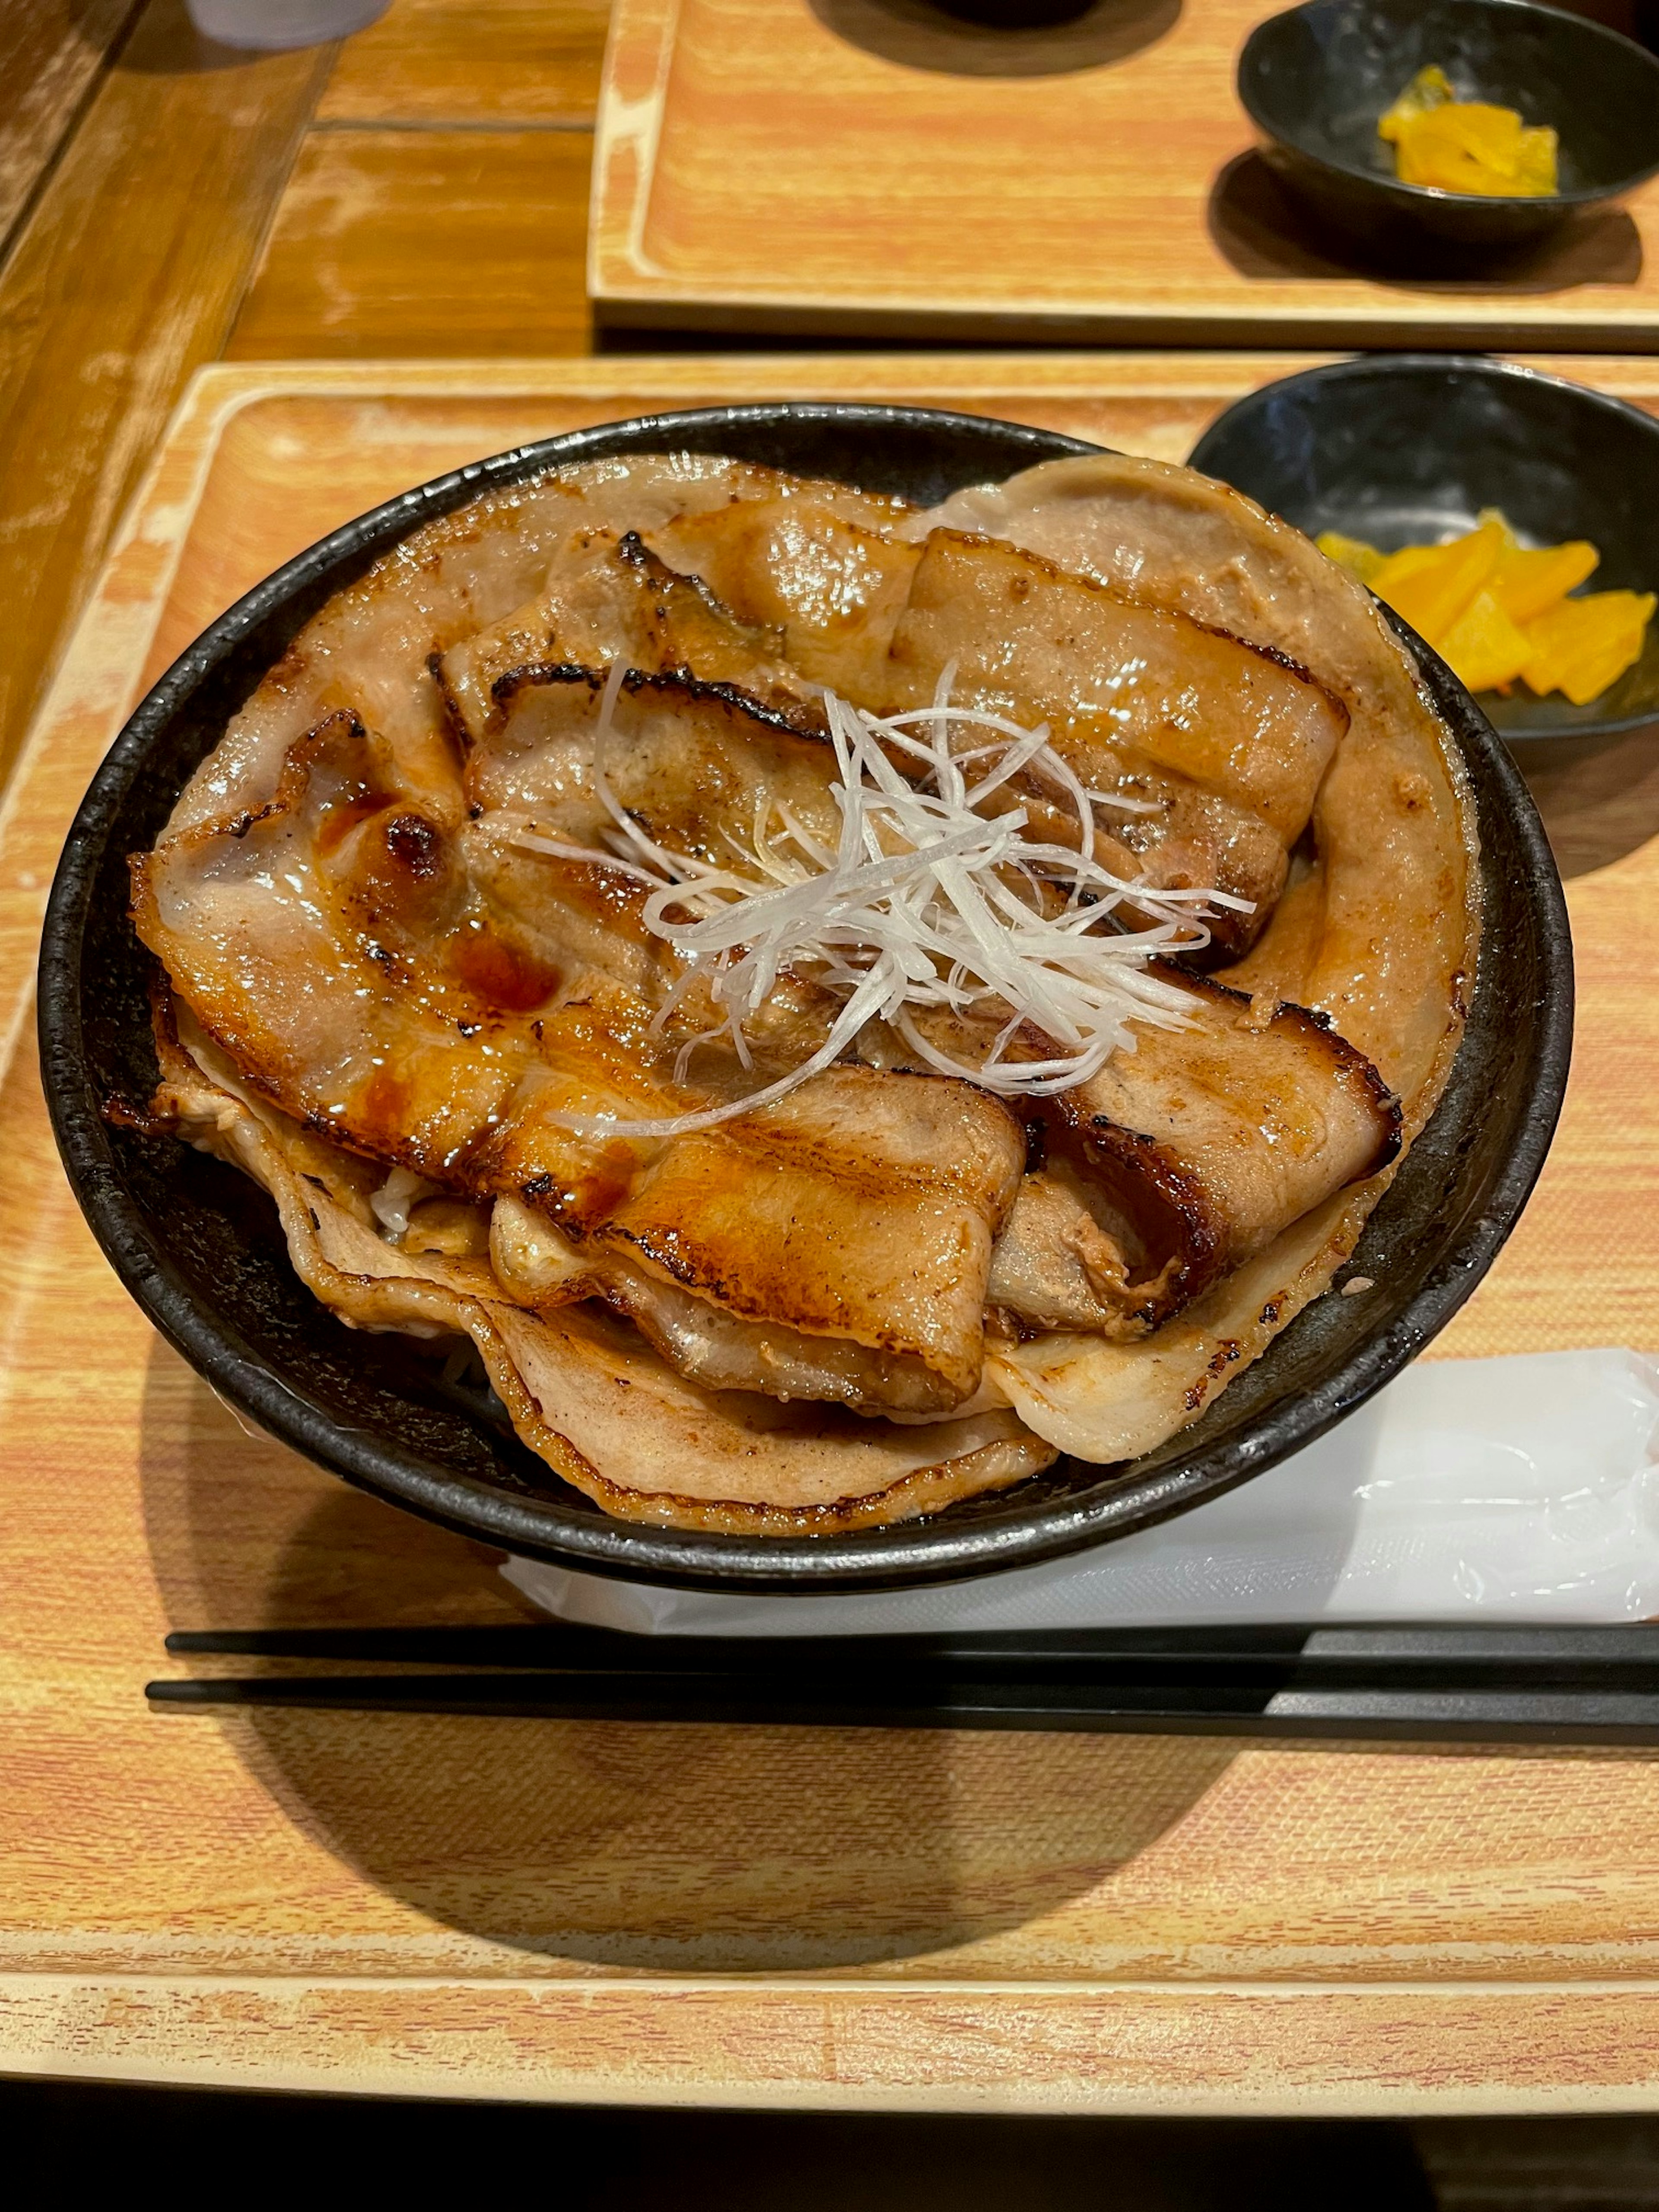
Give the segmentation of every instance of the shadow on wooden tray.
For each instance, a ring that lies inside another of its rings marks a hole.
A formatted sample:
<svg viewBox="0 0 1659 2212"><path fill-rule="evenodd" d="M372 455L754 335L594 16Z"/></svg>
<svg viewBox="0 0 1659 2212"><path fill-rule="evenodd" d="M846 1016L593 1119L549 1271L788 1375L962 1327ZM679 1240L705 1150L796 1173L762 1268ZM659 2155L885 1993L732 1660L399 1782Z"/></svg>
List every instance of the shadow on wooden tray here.
<svg viewBox="0 0 1659 2212"><path fill-rule="evenodd" d="M1469 297L1551 294L1588 284L1634 286L1643 276L1641 235L1630 215L1620 207L1577 210L1549 240L1524 253L1480 268L1424 269L1419 261L1410 269L1368 258L1314 226L1256 151L1238 155L1221 170L1212 190L1208 215L1210 234L1218 250L1240 276L1272 282L1317 279L1375 282L1401 290Z"/></svg>
<svg viewBox="0 0 1659 2212"><path fill-rule="evenodd" d="M1237 1748L1201 1739L591 1724L510 1718L250 1710L230 1717L169 1717L164 1726L221 1727L300 1829L381 1888L449 1927L528 1953L662 1972L810 1971L900 1960L983 1943L1086 1895L1179 1822L1228 1769ZM146 1533L172 1627L510 1620L535 1617L495 1572L497 1554L349 1490L265 1438L250 1437L171 1351L158 1342L151 1356L143 1434Z"/></svg>
<svg viewBox="0 0 1659 2212"><path fill-rule="evenodd" d="M1516 757L1547 832L1554 857L1564 878L1571 879L1612 864L1659 834L1659 725L1605 738L1533 741L1516 748Z"/></svg>

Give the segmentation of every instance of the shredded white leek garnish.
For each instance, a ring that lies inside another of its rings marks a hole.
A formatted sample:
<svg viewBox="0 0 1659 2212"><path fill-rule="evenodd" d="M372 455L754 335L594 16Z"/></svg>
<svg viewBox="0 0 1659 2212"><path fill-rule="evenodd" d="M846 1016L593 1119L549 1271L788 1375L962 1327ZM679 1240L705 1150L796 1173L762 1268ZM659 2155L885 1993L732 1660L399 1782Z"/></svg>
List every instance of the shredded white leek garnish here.
<svg viewBox="0 0 1659 2212"><path fill-rule="evenodd" d="M1116 1050L1134 1048L1131 1019L1167 1030L1189 1025L1191 996L1147 968L1150 961L1207 944L1206 910L1249 911L1250 902L1213 890L1157 890L1117 877L1093 859L1097 805L1121 803L1086 789L1049 743L1047 725L1030 730L994 714L949 704L947 673L935 705L880 719L826 692L823 697L839 773L832 792L842 821L833 849L777 800L762 803L748 844L732 840L739 866L722 869L660 846L618 804L605 771L605 750L623 669L612 666L596 726L596 786L614 826L603 853L521 830L512 842L530 850L621 869L652 887L642 919L681 958L684 972L656 1020L659 1030L689 989L701 980L726 1020L681 1048L673 1073L680 1083L698 1046L727 1039L744 1069L754 1065L743 1024L758 1014L786 970L842 998L842 1008L817 1051L782 1078L737 1099L660 1120L558 1116L580 1134L662 1138L707 1127L777 1101L838 1060L870 1021L884 1020L922 1066L1012 1098L1059 1093L1089 1079ZM1025 807L986 815L985 804L1021 774L1066 801L1078 823L1078 847L1028 837ZM998 1027L983 1059L960 1061L931 1039L919 1018L937 1011ZM1048 1058L1006 1056L1028 1027L1060 1048ZM1114 920L1127 904L1145 926L1122 927ZM983 731L986 742L963 746L964 733Z"/></svg>

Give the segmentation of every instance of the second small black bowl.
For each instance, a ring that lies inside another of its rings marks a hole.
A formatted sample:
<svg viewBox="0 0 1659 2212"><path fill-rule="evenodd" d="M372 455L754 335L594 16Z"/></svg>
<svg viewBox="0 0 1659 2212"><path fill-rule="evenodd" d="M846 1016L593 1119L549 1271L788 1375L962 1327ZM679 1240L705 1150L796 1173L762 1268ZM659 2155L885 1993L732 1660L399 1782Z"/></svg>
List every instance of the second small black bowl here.
<svg viewBox="0 0 1659 2212"><path fill-rule="evenodd" d="M1246 42L1237 70L1238 97L1264 139L1263 155L1319 222L1391 261L1516 250L1536 241L1575 210L1619 197L1659 169L1659 58L1597 22L1521 0L1314 0L1261 24ZM1555 198L1485 198L1402 183L1395 173L1393 149L1377 137L1377 122L1420 68L1443 66L1460 95L1517 109L1528 125L1553 126L1559 137L1559 192Z"/></svg>
<svg viewBox="0 0 1659 2212"><path fill-rule="evenodd" d="M1541 544L1589 538L1602 557L1586 589L1659 590L1659 421L1624 402L1564 380L1480 356L1371 356L1309 371L1254 392L1218 417L1194 448L1189 465L1231 484L1310 536L1334 529L1392 551L1408 543L1435 542L1474 527L1483 507L1499 507L1525 541ZM1506 740L1610 735L1659 720L1659 623L1653 623L1640 660L1599 698L1580 708L1557 693L1539 699L1519 684L1509 697L1484 694L1480 704Z"/></svg>

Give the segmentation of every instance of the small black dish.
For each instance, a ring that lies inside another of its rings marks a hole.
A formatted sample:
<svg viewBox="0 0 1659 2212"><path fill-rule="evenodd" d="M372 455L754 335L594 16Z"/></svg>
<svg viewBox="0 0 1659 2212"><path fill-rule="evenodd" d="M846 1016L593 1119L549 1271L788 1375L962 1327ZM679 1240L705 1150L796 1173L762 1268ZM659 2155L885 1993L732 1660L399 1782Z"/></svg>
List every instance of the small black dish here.
<svg viewBox="0 0 1659 2212"><path fill-rule="evenodd" d="M1045 1476L910 1525L823 1539L775 1541L624 1524L562 1484L478 1399L443 1381L442 1359L407 1338L350 1332L306 1291L290 1265L271 1205L245 1177L174 1140L104 1121L106 1100L146 1098L155 1080L147 997L151 966L129 922L126 855L153 843L189 775L301 626L329 597L416 528L492 487L524 482L557 465L647 451L719 453L932 503L955 489L1094 447L1030 428L918 408L775 404L659 416L558 436L442 477L343 527L276 573L204 632L143 702L105 759L72 825L54 884L44 935L39 996L44 1085L70 1182L107 1257L149 1318L230 1405L292 1447L368 1491L488 1543L599 1573L717 1590L878 1589L952 1580L1067 1554L1194 1506L1313 1441L1376 1392L1449 1321L1488 1268L1524 1206L1547 1152L1565 1088L1571 1033L1572 962L1562 890L1535 811L1510 758L1477 709L1431 655L1423 675L1466 763L1477 811L1486 922L1468 1031L1440 1107L1369 1224L1353 1264L1376 1285L1364 1297L1319 1299L1189 1428L1138 1462L1110 1469L1064 1461Z"/></svg>
<svg viewBox="0 0 1659 2212"><path fill-rule="evenodd" d="M1620 197L1659 168L1659 58L1601 24L1524 0L1310 0L1258 26L1245 43L1237 67L1237 94L1263 138L1263 155L1319 224L1390 263L1429 268L1532 246L1575 210ZM1393 149L1377 137L1377 122L1421 67L1443 66L1458 95L1516 108L1528 125L1551 125L1559 132L1559 193L1552 198L1486 198L1405 184L1395 173Z"/></svg>
<svg viewBox="0 0 1659 2212"><path fill-rule="evenodd" d="M1585 590L1659 590L1659 421L1627 404L1569 382L1483 356L1379 354L1317 368L1266 386L1237 402L1211 425L1191 453L1192 466L1231 484L1310 536L1336 529L1391 551L1407 543L1439 540L1474 527L1483 507L1499 507L1525 541L1541 544L1588 538L1602 556ZM1607 736L1659 721L1659 623L1654 623L1639 661L1601 697L1578 708L1558 693L1540 699L1518 684L1509 697L1484 693L1479 704L1507 740Z"/></svg>
<svg viewBox="0 0 1659 2212"><path fill-rule="evenodd" d="M937 0L942 13L982 28L1014 31L1048 28L1071 23L1089 11L1095 0Z"/></svg>

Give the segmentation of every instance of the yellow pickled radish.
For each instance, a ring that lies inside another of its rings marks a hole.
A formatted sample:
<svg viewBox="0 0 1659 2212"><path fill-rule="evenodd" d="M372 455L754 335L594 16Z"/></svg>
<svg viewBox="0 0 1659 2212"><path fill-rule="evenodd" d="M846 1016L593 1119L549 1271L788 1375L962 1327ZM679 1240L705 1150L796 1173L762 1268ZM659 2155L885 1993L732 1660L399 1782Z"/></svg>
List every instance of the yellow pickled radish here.
<svg viewBox="0 0 1659 2212"><path fill-rule="evenodd" d="M1539 695L1561 689L1576 705L1586 704L1620 678L1641 654L1655 596L1623 591L1568 599L1599 565L1599 549L1584 540L1538 549L1524 548L1500 509L1481 509L1476 530L1441 545L1407 545L1389 555L1347 533L1328 530L1317 539L1322 550L1346 568L1412 623L1472 690L1503 689L1521 677Z"/></svg>
<svg viewBox="0 0 1659 2212"><path fill-rule="evenodd" d="M1515 111L1479 102L1455 102L1437 107L1407 121L1397 142L1399 173L1407 181L1443 185L1447 189L1466 189L1462 173L1469 165L1476 174L1473 189L1480 189L1486 173L1511 177L1519 167L1522 120ZM1415 173L1413 170L1446 169L1450 176Z"/></svg>
<svg viewBox="0 0 1659 2212"><path fill-rule="evenodd" d="M1527 625L1533 652L1520 672L1530 689L1540 696L1559 688L1575 705L1589 704L1641 657L1646 629L1656 605L1655 594L1614 591L1563 601Z"/></svg>
<svg viewBox="0 0 1659 2212"><path fill-rule="evenodd" d="M1516 182L1516 197L1552 197L1559 195L1559 137L1553 128L1539 126L1522 130L1520 159Z"/></svg>
<svg viewBox="0 0 1659 2212"><path fill-rule="evenodd" d="M1371 588L1430 641L1446 633L1488 582L1504 549L1504 534L1495 524L1486 524L1464 537L1437 548L1407 548L1389 558L1371 580Z"/></svg>
<svg viewBox="0 0 1659 2212"><path fill-rule="evenodd" d="M1319 534L1316 542L1321 551L1365 582L1370 582L1384 564L1386 557L1378 549L1366 542L1334 531L1328 531Z"/></svg>
<svg viewBox="0 0 1659 2212"><path fill-rule="evenodd" d="M1533 655L1534 647L1528 635L1514 622L1490 588L1478 592L1471 603L1449 630L1435 641L1436 648L1469 690L1487 690L1515 681Z"/></svg>
<svg viewBox="0 0 1659 2212"><path fill-rule="evenodd" d="M1517 111L1490 102L1458 100L1444 70L1432 64L1419 72L1377 125L1379 136L1395 147L1396 173L1406 183L1479 196L1548 197L1558 191L1559 150L1557 133L1547 126L1528 126Z"/></svg>
<svg viewBox="0 0 1659 2212"><path fill-rule="evenodd" d="M1559 687L1573 705L1583 706L1603 696L1640 654L1640 636L1573 664L1563 675Z"/></svg>
<svg viewBox="0 0 1659 2212"><path fill-rule="evenodd" d="M1409 576L1422 568L1437 567L1446 547L1439 544L1408 545L1382 557L1382 567L1375 571L1372 581L1387 568L1393 581Z"/></svg>
<svg viewBox="0 0 1659 2212"><path fill-rule="evenodd" d="M1600 562L1597 547L1585 541L1569 541L1559 545L1534 550L1512 545L1502 553L1488 588L1513 623L1526 624L1587 580Z"/></svg>
<svg viewBox="0 0 1659 2212"><path fill-rule="evenodd" d="M1455 98L1455 91L1444 70L1432 64L1419 70L1378 124L1378 133L1385 141L1397 142L1403 124L1436 106L1452 101Z"/></svg>

